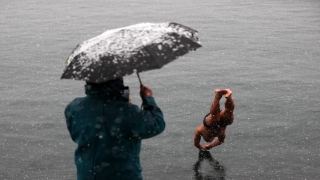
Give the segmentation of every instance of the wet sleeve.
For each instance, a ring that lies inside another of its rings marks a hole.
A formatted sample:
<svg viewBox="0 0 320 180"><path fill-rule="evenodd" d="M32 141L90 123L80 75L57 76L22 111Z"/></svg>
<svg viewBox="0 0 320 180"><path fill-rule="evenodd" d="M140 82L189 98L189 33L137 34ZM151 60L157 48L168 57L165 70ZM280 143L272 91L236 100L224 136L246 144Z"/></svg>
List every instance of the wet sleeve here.
<svg viewBox="0 0 320 180"><path fill-rule="evenodd" d="M72 127L73 111L73 105L72 107L73 102L72 102L68 104L65 109L64 113L66 121L67 129L68 127L69 134L74 141L74 138L72 136Z"/></svg>
<svg viewBox="0 0 320 180"><path fill-rule="evenodd" d="M131 138L145 139L150 138L159 134L164 131L165 127L165 123L162 111L161 110L157 105L153 97L142 97L142 102L143 110L137 109L135 110L136 112L133 118L134 119L128 130Z"/></svg>
<svg viewBox="0 0 320 180"><path fill-rule="evenodd" d="M66 121L67 128L69 132L69 134L73 141L77 143L77 136L78 138L76 131L76 127L74 114L74 110L77 105L81 99L78 98L69 103L66 107L64 113Z"/></svg>

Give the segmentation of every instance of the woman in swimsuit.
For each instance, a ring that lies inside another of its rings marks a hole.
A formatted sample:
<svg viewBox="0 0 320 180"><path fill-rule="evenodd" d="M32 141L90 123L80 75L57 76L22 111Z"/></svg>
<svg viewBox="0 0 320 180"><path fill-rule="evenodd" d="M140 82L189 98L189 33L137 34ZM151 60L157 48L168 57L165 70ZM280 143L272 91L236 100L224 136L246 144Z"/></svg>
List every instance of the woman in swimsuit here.
<svg viewBox="0 0 320 180"><path fill-rule="evenodd" d="M200 126L196 128L195 132L194 141L194 145L201 150L208 150L223 143L226 136L226 126L232 124L234 117L233 113L235 106L235 104L231 96L233 92L229 89L222 89L224 90L217 89L215 92L215 97L211 106L210 111L204 118L203 122ZM225 109L221 111L220 108L219 102L223 95L224 95L226 99L225 104ZM201 137L207 142L210 143L203 146L200 143ZM213 141L216 137L219 138Z"/></svg>

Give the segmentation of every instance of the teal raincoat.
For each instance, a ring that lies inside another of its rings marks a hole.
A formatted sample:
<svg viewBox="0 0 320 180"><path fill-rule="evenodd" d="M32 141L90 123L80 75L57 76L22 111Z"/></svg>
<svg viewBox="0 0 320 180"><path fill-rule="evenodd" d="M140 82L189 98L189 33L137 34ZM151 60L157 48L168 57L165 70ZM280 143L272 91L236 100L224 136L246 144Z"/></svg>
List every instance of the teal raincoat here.
<svg viewBox="0 0 320 180"><path fill-rule="evenodd" d="M153 97L142 97L143 111L136 105L130 104L123 98L119 96L115 96L111 93L99 87L94 87L86 86L86 92L87 96L82 98L76 98L66 107L65 114L67 125L71 138L78 146L75 151L75 162L77 170L77 180L131 180L142 179L141 173L142 169L140 163L139 157L142 139L150 138L163 132L165 128L165 124L162 112L156 104Z"/></svg>

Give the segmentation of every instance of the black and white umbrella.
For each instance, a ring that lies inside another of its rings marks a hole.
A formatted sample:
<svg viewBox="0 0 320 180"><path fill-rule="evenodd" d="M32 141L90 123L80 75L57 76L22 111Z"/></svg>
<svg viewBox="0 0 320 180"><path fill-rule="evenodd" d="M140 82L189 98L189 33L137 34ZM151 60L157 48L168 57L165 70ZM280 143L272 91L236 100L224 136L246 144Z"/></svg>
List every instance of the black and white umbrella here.
<svg viewBox="0 0 320 180"><path fill-rule="evenodd" d="M164 65L185 54L190 51L195 50L201 46L198 36L198 32L195 30L177 23L142 23L118 29L109 30L100 35L85 41L78 45L71 53L66 62L66 66L62 75L61 79L70 79L83 80L96 83L99 83L134 73L160 68Z"/></svg>

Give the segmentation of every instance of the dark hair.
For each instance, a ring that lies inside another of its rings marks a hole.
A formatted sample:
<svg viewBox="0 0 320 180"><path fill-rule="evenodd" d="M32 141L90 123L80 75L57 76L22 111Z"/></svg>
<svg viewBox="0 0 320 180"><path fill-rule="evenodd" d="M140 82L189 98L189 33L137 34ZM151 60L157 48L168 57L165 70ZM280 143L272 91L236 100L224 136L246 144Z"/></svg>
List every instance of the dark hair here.
<svg viewBox="0 0 320 180"><path fill-rule="evenodd" d="M98 83L88 82L87 80L86 84L87 86L100 87L104 88L111 89L111 90L121 94L123 94L124 86L123 79L122 77L120 78L114 79L106 81L107 82Z"/></svg>

